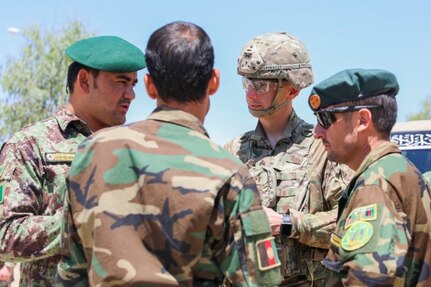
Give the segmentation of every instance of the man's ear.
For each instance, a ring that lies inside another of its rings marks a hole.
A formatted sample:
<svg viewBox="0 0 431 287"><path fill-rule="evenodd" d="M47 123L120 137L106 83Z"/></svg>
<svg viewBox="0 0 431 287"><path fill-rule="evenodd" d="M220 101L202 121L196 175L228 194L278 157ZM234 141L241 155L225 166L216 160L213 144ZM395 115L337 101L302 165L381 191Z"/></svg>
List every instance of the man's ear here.
<svg viewBox="0 0 431 287"><path fill-rule="evenodd" d="M78 88L79 89L86 93L89 93L90 91L90 87L93 86L94 76L93 78L90 71L84 69L80 69L77 76L76 84Z"/></svg>
<svg viewBox="0 0 431 287"><path fill-rule="evenodd" d="M147 93L151 99L156 99L158 95L158 93L153 81L150 75L149 74L145 74L144 77L144 81L147 92Z"/></svg>
<svg viewBox="0 0 431 287"><path fill-rule="evenodd" d="M295 89L290 85L289 84L290 90L290 92L288 96L287 97L288 100L292 100L298 96L300 91L300 89Z"/></svg>
<svg viewBox="0 0 431 287"><path fill-rule="evenodd" d="M365 108L358 111L358 131L361 131L369 129L372 125L372 115L370 110Z"/></svg>
<svg viewBox="0 0 431 287"><path fill-rule="evenodd" d="M218 69L216 68L214 69L213 70L212 75L208 85L207 91L208 95L212 95L216 93L219 87L220 83L220 73Z"/></svg>

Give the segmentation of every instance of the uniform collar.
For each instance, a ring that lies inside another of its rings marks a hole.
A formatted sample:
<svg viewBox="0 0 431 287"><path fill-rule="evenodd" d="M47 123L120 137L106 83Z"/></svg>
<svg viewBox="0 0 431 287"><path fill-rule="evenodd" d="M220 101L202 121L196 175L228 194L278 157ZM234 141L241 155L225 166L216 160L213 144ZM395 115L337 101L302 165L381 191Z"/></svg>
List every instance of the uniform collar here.
<svg viewBox="0 0 431 287"><path fill-rule="evenodd" d="M360 174L364 172L369 166L381 158L391 153L401 153L400 149L398 147L395 143L388 141L387 141L376 148L370 151L370 153L366 156L357 170L355 176Z"/></svg>
<svg viewBox="0 0 431 287"><path fill-rule="evenodd" d="M291 142L291 141L295 142L294 138L296 134L295 131L299 125L302 121L293 109L289 117L287 126L286 127L283 132L283 136L281 140L279 141ZM265 139L265 141L267 141L265 133L261 124L259 120L256 127L254 135L252 135L252 140L256 140Z"/></svg>
<svg viewBox="0 0 431 287"><path fill-rule="evenodd" d="M205 135L209 137L208 133L203 126L203 124L198 118L191 114L180 110L164 106L162 106L157 108L152 112L148 118L149 120L153 120L167 122L176 124L193 130Z"/></svg>
<svg viewBox="0 0 431 287"><path fill-rule="evenodd" d="M71 112L64 107L60 107L56 112L54 115L54 117L56 120L62 131L66 132L70 129L74 128L78 130L84 134L86 136L90 135L91 133L90 129L89 128L85 122L84 122Z"/></svg>

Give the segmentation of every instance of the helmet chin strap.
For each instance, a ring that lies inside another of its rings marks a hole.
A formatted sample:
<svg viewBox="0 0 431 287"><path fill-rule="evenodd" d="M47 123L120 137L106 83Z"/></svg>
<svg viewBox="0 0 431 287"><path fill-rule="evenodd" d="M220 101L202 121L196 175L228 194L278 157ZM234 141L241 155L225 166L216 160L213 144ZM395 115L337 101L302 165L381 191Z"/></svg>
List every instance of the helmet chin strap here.
<svg viewBox="0 0 431 287"><path fill-rule="evenodd" d="M278 79L277 87L277 91L276 95L273 100L271 105L268 109L258 110L253 109L249 108L249 111L251 115L255 117L260 118L264 116L273 114L276 111L284 107L288 104L288 100L287 99L281 103L280 104L276 104L281 95L282 87L282 79Z"/></svg>

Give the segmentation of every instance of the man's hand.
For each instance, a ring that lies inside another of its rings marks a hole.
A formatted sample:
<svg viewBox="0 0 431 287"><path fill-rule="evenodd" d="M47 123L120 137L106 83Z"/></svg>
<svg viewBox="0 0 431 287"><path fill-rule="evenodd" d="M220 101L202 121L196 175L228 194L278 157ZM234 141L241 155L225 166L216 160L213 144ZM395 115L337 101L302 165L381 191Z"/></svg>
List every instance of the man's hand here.
<svg viewBox="0 0 431 287"><path fill-rule="evenodd" d="M263 206L264 211L265 211L272 230L272 235L279 235L280 233L280 228L282 221L283 216L280 214L274 211L273 209L269 208Z"/></svg>
<svg viewBox="0 0 431 287"><path fill-rule="evenodd" d="M5 265L0 269L0 282L11 282L12 280L13 272L13 268L9 267Z"/></svg>

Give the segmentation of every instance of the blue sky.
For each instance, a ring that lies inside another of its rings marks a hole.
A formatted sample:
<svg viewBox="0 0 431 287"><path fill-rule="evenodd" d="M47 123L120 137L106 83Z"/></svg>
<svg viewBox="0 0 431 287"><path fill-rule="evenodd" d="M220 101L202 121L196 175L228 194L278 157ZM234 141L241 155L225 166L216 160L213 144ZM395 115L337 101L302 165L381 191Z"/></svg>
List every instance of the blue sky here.
<svg viewBox="0 0 431 287"><path fill-rule="evenodd" d="M150 34L156 29L172 21L179 20L193 22L206 30L213 42L216 57L215 66L221 70L221 85L219 91L211 99L211 109L204 123L212 139L221 144L245 131L254 129L257 120L248 113L240 78L236 73L236 62L242 48L251 38L266 32L285 31L300 38L308 48L311 57L316 83L343 69L350 68L380 68L389 70L396 75L400 84L398 121L406 121L407 116L418 111L426 97L431 94L431 28L431 1L423 0L338 0L334 1L304 0L298 1L282 0L260 1L223 0L213 1L164 1L140 1L84 0L62 1L50 0L36 1L11 0L0 2L0 67L5 65L7 59L20 56L20 50L25 44L22 37L7 32L8 27L24 28L36 24L43 29L59 29L72 20L79 20L88 30L100 35L114 35L121 36L144 50ZM139 75L141 81L136 89L137 97L128 113L128 122L144 119L156 106L148 97L142 84L143 70ZM306 122L315 123L315 119L307 105L307 99L311 88L306 88L294 101L295 110Z"/></svg>

